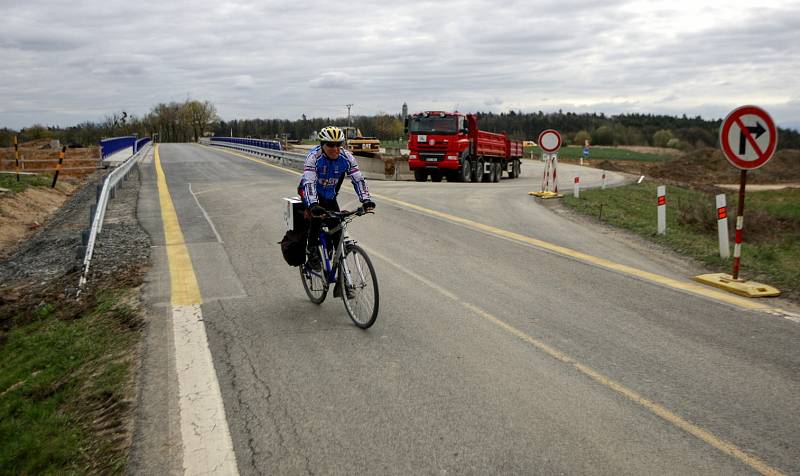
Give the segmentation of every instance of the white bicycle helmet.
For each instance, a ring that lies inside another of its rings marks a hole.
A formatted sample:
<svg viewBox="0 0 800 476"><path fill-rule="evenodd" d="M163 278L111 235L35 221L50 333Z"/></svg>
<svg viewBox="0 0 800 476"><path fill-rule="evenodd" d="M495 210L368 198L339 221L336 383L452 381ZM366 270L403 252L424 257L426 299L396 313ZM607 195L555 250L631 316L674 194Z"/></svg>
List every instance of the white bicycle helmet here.
<svg viewBox="0 0 800 476"><path fill-rule="evenodd" d="M343 131L339 128L335 126L327 126L322 129L318 134L318 138L320 142L325 142L342 143L345 139Z"/></svg>

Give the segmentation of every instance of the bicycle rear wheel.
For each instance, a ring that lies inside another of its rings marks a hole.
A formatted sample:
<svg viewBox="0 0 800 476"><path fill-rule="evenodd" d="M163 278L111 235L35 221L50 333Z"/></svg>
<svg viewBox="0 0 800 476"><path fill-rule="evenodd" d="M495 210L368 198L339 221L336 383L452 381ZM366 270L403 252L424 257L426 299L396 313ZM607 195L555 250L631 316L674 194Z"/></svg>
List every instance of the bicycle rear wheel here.
<svg viewBox="0 0 800 476"><path fill-rule="evenodd" d="M300 267L300 274L304 289L310 300L315 304L320 304L325 300L328 290L328 285L327 281L323 275L324 271L317 272L310 269L307 263Z"/></svg>
<svg viewBox="0 0 800 476"><path fill-rule="evenodd" d="M373 325L377 317L379 308L379 292L377 278L371 261L363 249L356 245L349 245L340 265L338 279L344 305L351 319L359 328L366 329Z"/></svg>

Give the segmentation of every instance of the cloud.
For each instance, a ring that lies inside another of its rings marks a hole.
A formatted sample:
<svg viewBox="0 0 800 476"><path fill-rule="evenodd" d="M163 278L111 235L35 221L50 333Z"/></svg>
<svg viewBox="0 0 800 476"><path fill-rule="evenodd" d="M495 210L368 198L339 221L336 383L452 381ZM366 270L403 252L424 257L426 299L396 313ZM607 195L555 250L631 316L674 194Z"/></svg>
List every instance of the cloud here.
<svg viewBox="0 0 800 476"><path fill-rule="evenodd" d="M287 4L276 0L223 2L207 0L184 2L106 0L101 7L95 2L29 1L8 10L0 37L0 55L4 60L4 71L0 78L0 126L19 128L36 122L67 124L100 119L120 109L142 116L155 104L192 97L213 102L224 119L263 117L333 117L346 115L345 103L352 103L356 115L399 110L404 101L412 111L432 109L548 111L590 110L610 114L629 111L709 116L718 118L742 103L757 103L771 112L779 124L798 124L797 109L800 58L793 49L800 43L800 6L796 1L765 0L756 5L748 0L677 0L671 3L618 0L564 0L559 2L467 0L445 2L418 0L386 4L353 0L344 8L332 8L313 0Z"/></svg>
<svg viewBox="0 0 800 476"><path fill-rule="evenodd" d="M498 97L488 99L483 103L487 106L491 106L489 107L495 106L499 106L503 104L503 100Z"/></svg>
<svg viewBox="0 0 800 476"><path fill-rule="evenodd" d="M349 74L344 72L340 72L326 72L321 74L320 76L310 80L309 85L314 88L350 89L356 87L360 81Z"/></svg>

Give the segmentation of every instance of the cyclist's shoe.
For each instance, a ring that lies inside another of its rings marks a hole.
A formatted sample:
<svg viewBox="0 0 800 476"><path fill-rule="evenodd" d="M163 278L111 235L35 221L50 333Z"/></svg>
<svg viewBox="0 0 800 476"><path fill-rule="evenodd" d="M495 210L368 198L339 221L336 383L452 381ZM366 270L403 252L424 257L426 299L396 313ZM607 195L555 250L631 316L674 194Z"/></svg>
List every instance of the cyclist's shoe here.
<svg viewBox="0 0 800 476"><path fill-rule="evenodd" d="M307 249L307 262L309 267L313 270L318 272L322 271L322 262L319 251L318 247L314 246Z"/></svg>

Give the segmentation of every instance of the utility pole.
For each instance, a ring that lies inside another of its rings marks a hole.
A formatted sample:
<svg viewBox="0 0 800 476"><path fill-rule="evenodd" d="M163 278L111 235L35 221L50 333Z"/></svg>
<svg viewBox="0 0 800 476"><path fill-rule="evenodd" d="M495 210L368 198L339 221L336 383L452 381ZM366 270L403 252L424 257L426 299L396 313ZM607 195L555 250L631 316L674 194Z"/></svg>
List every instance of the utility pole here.
<svg viewBox="0 0 800 476"><path fill-rule="evenodd" d="M348 110L347 123L348 127L350 127L350 122L351 124L350 117L350 110L353 105L352 103L350 104L346 104L346 106Z"/></svg>

